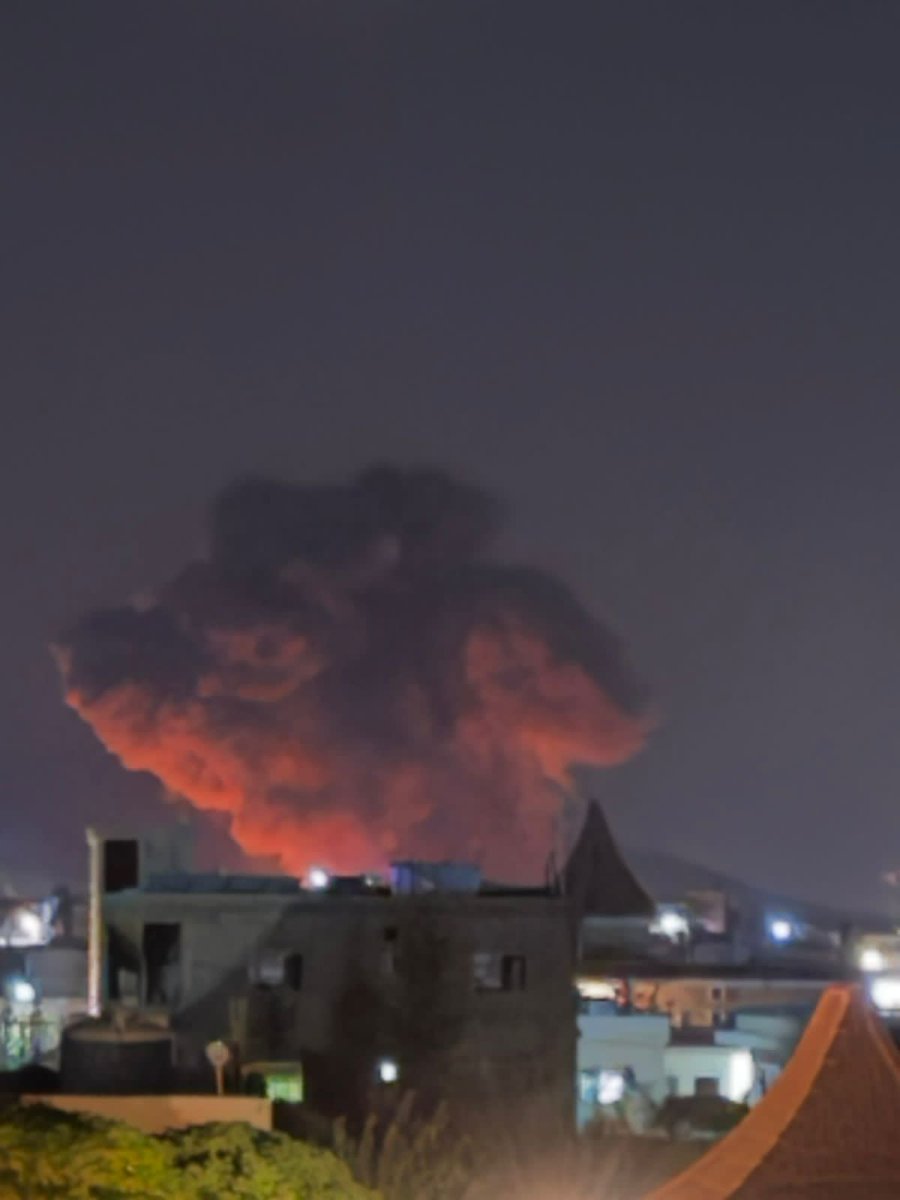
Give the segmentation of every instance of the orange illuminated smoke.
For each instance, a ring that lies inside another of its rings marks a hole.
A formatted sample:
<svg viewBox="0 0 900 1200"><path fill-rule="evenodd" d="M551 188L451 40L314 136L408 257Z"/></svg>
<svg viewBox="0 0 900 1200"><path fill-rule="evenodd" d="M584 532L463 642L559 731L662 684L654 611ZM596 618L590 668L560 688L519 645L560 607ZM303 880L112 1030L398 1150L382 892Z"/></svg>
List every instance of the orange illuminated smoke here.
<svg viewBox="0 0 900 1200"><path fill-rule="evenodd" d="M605 766L625 761L641 747L646 720L615 639L581 608L562 584L541 572L498 564L485 557L496 509L486 495L436 472L378 468L341 487L303 487L255 481L231 487L215 505L209 559L190 566L149 605L92 613L64 635L56 648L68 701L127 768L149 771L197 808L228 813L233 836L249 854L275 856L285 869L299 874L316 861L345 872L379 868L395 857L474 858L495 877L540 879L552 841L554 822L573 764Z"/></svg>

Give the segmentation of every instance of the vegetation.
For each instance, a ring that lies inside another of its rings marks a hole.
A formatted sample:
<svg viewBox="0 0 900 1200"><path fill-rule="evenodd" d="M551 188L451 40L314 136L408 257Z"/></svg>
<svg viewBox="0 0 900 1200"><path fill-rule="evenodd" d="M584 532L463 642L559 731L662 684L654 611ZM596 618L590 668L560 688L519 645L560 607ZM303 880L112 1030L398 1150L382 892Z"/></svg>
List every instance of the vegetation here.
<svg viewBox="0 0 900 1200"><path fill-rule="evenodd" d="M454 1134L445 1108L440 1108L429 1118L423 1121L414 1115L414 1094L410 1092L402 1100L390 1120L383 1124L373 1115L366 1122L360 1138L350 1136L343 1121L338 1121L335 1130L335 1150L360 1182L384 1195L385 1200L461 1200L472 1186L477 1170L477 1159L470 1141Z"/></svg>
<svg viewBox="0 0 900 1200"><path fill-rule="evenodd" d="M371 1191L354 1181L348 1167L329 1151L297 1141L282 1134L261 1132L243 1124L215 1124L174 1131L159 1137L149 1136L121 1123L61 1112L45 1106L11 1107L0 1115L0 1200L125 1200L134 1196L147 1200L217 1200L221 1197L251 1197L255 1200L379 1200Z"/></svg>
<svg viewBox="0 0 900 1200"><path fill-rule="evenodd" d="M618 1200L637 1200L704 1152L704 1143L674 1143L664 1138L594 1135L565 1141L491 1134L479 1141L456 1134L444 1109L424 1120L416 1117L411 1093L388 1119L370 1118L357 1138L340 1121L335 1128L333 1151L282 1134L262 1132L244 1124L210 1124L150 1137L126 1125L99 1118L65 1113L46 1106L12 1106L0 1112L0 1200L219 1200L224 1197L251 1200L494 1200L501 1195L524 1199L551 1194L559 1200L596 1200L597 1196L615 1195Z"/></svg>
<svg viewBox="0 0 900 1200"><path fill-rule="evenodd" d="M415 1116L413 1094L406 1095L392 1116L381 1120L371 1115L358 1139L351 1136L343 1122L337 1122L334 1142L335 1150L361 1183L376 1190L386 1200L489 1200L513 1196L520 1200L551 1196L559 1200L592 1200L611 1195L618 1200L638 1200L689 1165L708 1148L705 1142L672 1142L669 1138L609 1135L599 1126L580 1138L551 1135L536 1124L517 1121L515 1128L483 1128L479 1137L456 1134L444 1108L425 1120Z"/></svg>

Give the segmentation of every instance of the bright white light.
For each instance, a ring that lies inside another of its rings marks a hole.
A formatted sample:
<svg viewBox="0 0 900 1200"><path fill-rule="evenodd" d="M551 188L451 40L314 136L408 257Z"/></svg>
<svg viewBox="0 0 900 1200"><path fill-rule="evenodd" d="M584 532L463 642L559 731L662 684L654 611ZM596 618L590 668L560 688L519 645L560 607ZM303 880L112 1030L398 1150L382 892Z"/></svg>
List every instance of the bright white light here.
<svg viewBox="0 0 900 1200"><path fill-rule="evenodd" d="M876 1007L883 1012L895 1012L900 1011L900 978L888 976L874 979L871 984L871 997Z"/></svg>
<svg viewBox="0 0 900 1200"><path fill-rule="evenodd" d="M324 867L315 866L309 869L307 880L307 886L312 890L322 891L326 889L330 882L330 874Z"/></svg>
<svg viewBox="0 0 900 1200"><path fill-rule="evenodd" d="M386 1084L395 1083L399 1077L399 1067L396 1060L387 1058L379 1061L377 1069L378 1077L381 1082Z"/></svg>
<svg viewBox="0 0 900 1200"><path fill-rule="evenodd" d="M784 918L775 918L769 922L769 932L772 939L780 944L791 940L794 935L794 928L791 922Z"/></svg>
<svg viewBox="0 0 900 1200"><path fill-rule="evenodd" d="M755 1068L752 1054L747 1049L740 1049L734 1051L729 1060L727 1092L728 1098L735 1102L745 1100L752 1088L755 1078Z"/></svg>
<svg viewBox="0 0 900 1200"><path fill-rule="evenodd" d="M44 924L39 914L27 909L21 909L14 914L15 938L22 943L29 944L37 944L44 942Z"/></svg>
<svg viewBox="0 0 900 1200"><path fill-rule="evenodd" d="M625 1090L625 1080L622 1072L614 1070L601 1070L599 1074L597 1099L601 1105L617 1104L623 1097Z"/></svg>
<svg viewBox="0 0 900 1200"><path fill-rule="evenodd" d="M859 956L859 965L861 970L868 973L876 973L883 970L885 965L883 953L876 947L869 946L862 949Z"/></svg>
<svg viewBox="0 0 900 1200"><path fill-rule="evenodd" d="M16 1002L24 1004L32 1003L35 999L36 995L36 991L34 985L26 979L16 979L11 982L9 989L11 999Z"/></svg>
<svg viewBox="0 0 900 1200"><path fill-rule="evenodd" d="M616 998L616 986L614 982L607 980L582 979L578 981L578 990L581 997L586 1000L609 1001L613 1002Z"/></svg>
<svg viewBox="0 0 900 1200"><path fill-rule="evenodd" d="M673 941L689 936L690 930L689 921L685 915L677 909L672 907L661 907L658 911L655 919L650 926L651 932L658 933Z"/></svg>

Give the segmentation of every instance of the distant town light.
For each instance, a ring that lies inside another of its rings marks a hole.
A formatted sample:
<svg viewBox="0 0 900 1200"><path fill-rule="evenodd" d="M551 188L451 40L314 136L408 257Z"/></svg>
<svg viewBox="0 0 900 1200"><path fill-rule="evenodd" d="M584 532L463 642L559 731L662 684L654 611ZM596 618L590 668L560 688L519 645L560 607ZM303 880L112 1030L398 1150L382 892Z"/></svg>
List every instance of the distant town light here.
<svg viewBox="0 0 900 1200"><path fill-rule="evenodd" d="M319 866L315 866L309 869L307 880L307 885L311 890L320 891L327 889L330 882L330 873L324 868Z"/></svg>
<svg viewBox="0 0 900 1200"><path fill-rule="evenodd" d="M625 1092L625 1080L623 1072L619 1070L599 1070L597 1098L600 1104L605 1105L615 1104L622 1100Z"/></svg>
<svg viewBox="0 0 900 1200"><path fill-rule="evenodd" d="M882 971L885 965L884 954L876 947L870 946L862 949L859 955L859 966L861 970L867 973L876 973Z"/></svg>
<svg viewBox="0 0 900 1200"><path fill-rule="evenodd" d="M11 1000L18 1003L25 1004L33 1003L36 997L36 990L33 984L28 980L21 978L16 978L10 981L8 989Z"/></svg>
<svg viewBox="0 0 900 1200"><path fill-rule="evenodd" d="M14 914L15 939L22 944L42 944L45 940L45 934L44 923L38 914L28 909L20 909Z"/></svg>
<svg viewBox="0 0 900 1200"><path fill-rule="evenodd" d="M746 1049L736 1049L730 1057L728 1068L728 1098L735 1102L745 1101L753 1086L755 1079L756 1071L752 1053Z"/></svg>
<svg viewBox="0 0 900 1200"><path fill-rule="evenodd" d="M769 923L769 933L772 940L778 943L785 943L789 941L794 937L795 933L794 927L791 921L785 918L774 918Z"/></svg>
<svg viewBox="0 0 900 1200"><path fill-rule="evenodd" d="M884 976L872 980L870 991L873 1002L880 1011L885 1013L889 1012L893 1013L900 1011L900 978L893 976Z"/></svg>
<svg viewBox="0 0 900 1200"><path fill-rule="evenodd" d="M391 1084L397 1082L399 1075L399 1067L397 1061L390 1058L380 1059L377 1067L377 1071L380 1082L387 1084Z"/></svg>
<svg viewBox="0 0 900 1200"><path fill-rule="evenodd" d="M658 910L655 918L650 927L651 932L658 933L672 941L676 941L689 936L690 930L689 922L685 914L674 907L661 906Z"/></svg>

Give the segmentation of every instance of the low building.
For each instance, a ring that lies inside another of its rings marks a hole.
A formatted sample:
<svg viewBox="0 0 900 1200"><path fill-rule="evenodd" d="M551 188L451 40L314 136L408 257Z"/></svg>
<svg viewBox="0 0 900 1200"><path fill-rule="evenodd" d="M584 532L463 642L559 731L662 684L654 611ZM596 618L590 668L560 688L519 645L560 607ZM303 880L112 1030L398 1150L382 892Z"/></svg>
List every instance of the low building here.
<svg viewBox="0 0 900 1200"><path fill-rule="evenodd" d="M458 1113L499 1114L538 1104L554 1119L571 1122L574 1107L575 1035L574 961L567 900L551 891L487 887L460 870L400 872L393 888L367 879L334 879L314 889L286 877L198 875L183 871L141 872L139 847L124 850L120 841L106 849L102 910L106 947L102 971L104 1002L171 1023L181 1081L207 1087L212 1080L203 1048L217 1038L232 1048L235 1074L274 1080L302 1063L304 1097L320 1112L362 1114L410 1088L426 1102L447 1101ZM429 890L420 892L415 879L425 879Z"/></svg>

